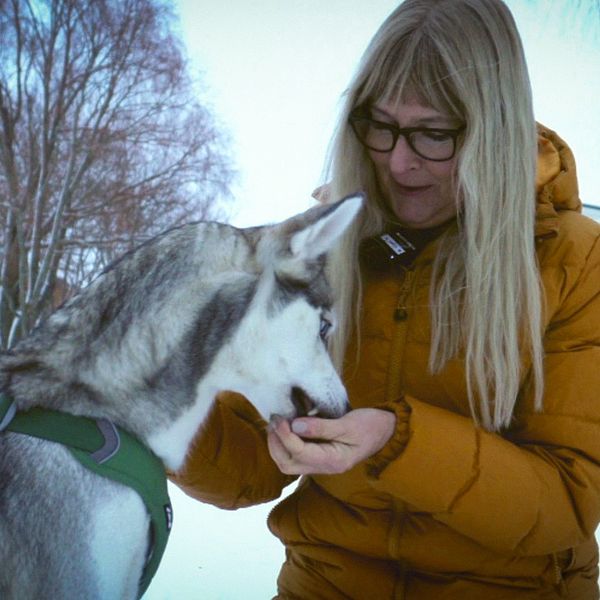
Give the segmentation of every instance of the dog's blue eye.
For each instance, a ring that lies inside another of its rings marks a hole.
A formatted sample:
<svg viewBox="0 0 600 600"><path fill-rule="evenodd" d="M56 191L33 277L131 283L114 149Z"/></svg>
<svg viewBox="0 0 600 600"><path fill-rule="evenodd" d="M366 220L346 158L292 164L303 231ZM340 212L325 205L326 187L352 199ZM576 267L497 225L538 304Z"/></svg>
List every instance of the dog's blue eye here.
<svg viewBox="0 0 600 600"><path fill-rule="evenodd" d="M325 341L332 327L332 323L328 320L323 317L321 317L320 326L320 336L323 341Z"/></svg>

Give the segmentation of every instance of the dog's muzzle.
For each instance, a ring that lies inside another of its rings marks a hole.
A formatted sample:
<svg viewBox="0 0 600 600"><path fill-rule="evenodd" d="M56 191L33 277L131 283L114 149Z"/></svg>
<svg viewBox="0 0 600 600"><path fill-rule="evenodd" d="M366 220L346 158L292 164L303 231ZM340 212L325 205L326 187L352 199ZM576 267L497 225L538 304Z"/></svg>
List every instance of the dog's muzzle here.
<svg viewBox="0 0 600 600"><path fill-rule="evenodd" d="M300 387L294 386L291 390L291 401L295 409L296 413L295 417L313 416L317 416L321 418L337 418L350 411L350 406L347 401L341 406L336 407L336 403L332 402L319 405Z"/></svg>

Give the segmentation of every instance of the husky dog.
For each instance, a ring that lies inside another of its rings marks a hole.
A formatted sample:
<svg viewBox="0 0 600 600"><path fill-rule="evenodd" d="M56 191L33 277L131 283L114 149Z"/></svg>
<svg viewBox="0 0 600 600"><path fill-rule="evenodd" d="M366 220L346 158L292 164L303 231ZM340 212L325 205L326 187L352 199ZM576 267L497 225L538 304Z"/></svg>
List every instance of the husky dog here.
<svg viewBox="0 0 600 600"><path fill-rule="evenodd" d="M185 225L156 237L117 261L87 288L65 304L14 349L0 357L0 390L13 401L18 414L45 409L101 420L128 432L154 453L173 472L182 466L189 445L220 390L234 390L247 396L267 422L274 414L288 418L308 414L336 417L347 411L347 394L327 354L325 340L335 320L323 259L359 211L363 200L356 195L332 205L315 207L278 225L242 229L210 222ZM0 599L5 600L136 599L151 540L148 513L137 491L87 470L62 444L6 430L0 434Z"/></svg>

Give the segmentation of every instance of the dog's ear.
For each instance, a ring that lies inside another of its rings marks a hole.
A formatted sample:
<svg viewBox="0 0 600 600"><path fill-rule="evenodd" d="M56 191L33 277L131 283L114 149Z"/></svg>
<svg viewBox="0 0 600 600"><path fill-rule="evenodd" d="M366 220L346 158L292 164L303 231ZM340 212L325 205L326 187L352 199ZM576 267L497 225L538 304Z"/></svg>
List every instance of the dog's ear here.
<svg viewBox="0 0 600 600"><path fill-rule="evenodd" d="M334 204L316 207L303 214L304 220L303 227L292 235L290 241L290 249L293 257L300 260L311 261L328 252L353 221L363 204L363 197L360 193L345 198Z"/></svg>

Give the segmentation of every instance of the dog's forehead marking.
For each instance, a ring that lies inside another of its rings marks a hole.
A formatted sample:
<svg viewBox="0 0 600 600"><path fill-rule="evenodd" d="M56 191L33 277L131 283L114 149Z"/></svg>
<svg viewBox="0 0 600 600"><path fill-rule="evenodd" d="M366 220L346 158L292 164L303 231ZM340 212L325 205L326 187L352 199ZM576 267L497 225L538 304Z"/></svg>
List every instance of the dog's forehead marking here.
<svg viewBox="0 0 600 600"><path fill-rule="evenodd" d="M286 304L300 296L304 298L310 305L316 308L322 308L329 309L332 304L332 292L325 273L325 267L324 261L305 266L305 269L300 273L295 273L288 271L275 272L275 285L273 295L273 301L277 304Z"/></svg>
<svg viewBox="0 0 600 600"><path fill-rule="evenodd" d="M276 276L276 283L273 295L273 301L275 305L287 304L300 297L301 297L314 308L320 308L329 309L332 303L329 289L325 282L318 279L307 282L303 280L297 280L287 277L283 277Z"/></svg>

